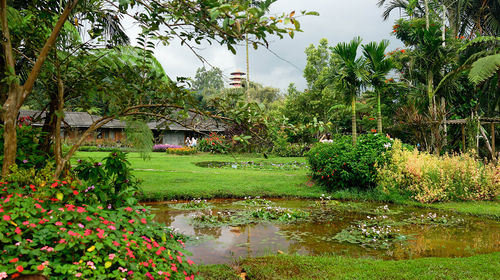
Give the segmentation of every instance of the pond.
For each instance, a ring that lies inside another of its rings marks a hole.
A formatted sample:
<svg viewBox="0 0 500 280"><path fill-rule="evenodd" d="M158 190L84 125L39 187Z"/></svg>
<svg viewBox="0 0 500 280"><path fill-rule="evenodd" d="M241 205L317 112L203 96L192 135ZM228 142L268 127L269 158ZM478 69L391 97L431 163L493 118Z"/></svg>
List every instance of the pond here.
<svg viewBox="0 0 500 280"><path fill-rule="evenodd" d="M261 200L248 200L223 200L180 202L171 202L151 205L157 220L189 236L190 240L186 244L186 249L193 254L192 258L196 263L209 264L230 263L241 257L253 257L278 253L314 255L327 253L355 257L371 257L394 260L427 257L463 257L500 251L500 221L468 216L461 216L454 213L396 205L389 205L370 203L342 202L324 199L320 201L306 200ZM277 211L285 216L271 216L267 211ZM279 220L283 217L292 217L291 220Z"/></svg>

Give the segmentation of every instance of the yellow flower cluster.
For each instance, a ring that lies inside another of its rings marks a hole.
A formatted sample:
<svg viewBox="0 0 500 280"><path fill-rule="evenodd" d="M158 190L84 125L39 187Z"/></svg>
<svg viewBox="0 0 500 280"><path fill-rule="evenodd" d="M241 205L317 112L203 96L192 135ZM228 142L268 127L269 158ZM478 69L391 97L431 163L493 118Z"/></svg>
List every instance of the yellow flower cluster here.
<svg viewBox="0 0 500 280"><path fill-rule="evenodd" d="M490 200L500 193L500 166L491 164L484 164L469 154L436 156L428 153L415 150L411 151L403 149L400 141L396 140L393 147L390 163L378 168L378 185L386 192L396 191L409 194L416 200L423 203L454 200Z"/></svg>

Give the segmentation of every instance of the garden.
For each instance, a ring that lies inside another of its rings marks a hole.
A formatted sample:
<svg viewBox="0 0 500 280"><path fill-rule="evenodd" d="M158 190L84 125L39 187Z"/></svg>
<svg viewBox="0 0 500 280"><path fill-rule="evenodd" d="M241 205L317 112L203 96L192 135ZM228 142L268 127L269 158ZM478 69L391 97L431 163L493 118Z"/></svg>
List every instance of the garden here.
<svg viewBox="0 0 500 280"><path fill-rule="evenodd" d="M262 84L249 73L233 72L230 78L201 55L205 45L215 45L236 56L245 44L247 72L250 68L249 47L267 50L276 39L296 39L311 19L321 16L314 9L274 12L278 1L204 0L146 1L119 0L16 1L0 0L0 27L2 31L0 85L2 108L0 115L0 279L42 280L55 279L250 279L496 279L500 274L500 156L497 138L500 112L500 7L496 1L376 1L385 21L400 11L390 32L392 40L366 42L360 37L331 45L326 37L305 48L302 75L305 81L291 81L287 89ZM170 77L157 49L179 43L204 62L193 77ZM285 51L272 54L284 61ZM405 48L389 48L396 41Z"/></svg>

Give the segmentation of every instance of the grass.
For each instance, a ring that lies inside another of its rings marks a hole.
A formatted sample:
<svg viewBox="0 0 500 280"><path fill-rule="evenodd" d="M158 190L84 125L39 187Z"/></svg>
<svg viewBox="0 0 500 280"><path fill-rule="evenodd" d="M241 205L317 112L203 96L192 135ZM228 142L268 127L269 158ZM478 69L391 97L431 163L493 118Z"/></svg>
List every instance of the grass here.
<svg viewBox="0 0 500 280"><path fill-rule="evenodd" d="M225 155L199 154L192 156L185 156L171 155L164 153L152 153L150 160L145 161L136 153L129 153L128 158L134 170L133 174L143 181L142 188L144 193L143 200L150 201L159 201L177 199L208 198L240 198L248 196L317 198L325 191L319 186L308 186L307 169L293 170L269 170L247 169L217 168L207 168L196 166L195 162L214 161L234 162L245 161L259 161L272 163L305 162L305 158L290 158L270 157L266 159L259 155L248 154ZM99 160L106 156L107 152L79 152L74 156L74 160L81 158L91 158Z"/></svg>
<svg viewBox="0 0 500 280"><path fill-rule="evenodd" d="M239 264L239 270L244 271L249 279L255 280L264 279L359 279L488 279L497 279L500 274L500 253L493 253L465 258L425 258L410 260L391 261L370 259L365 259L336 256L316 256L280 255L246 259ZM200 266L200 274L206 279L242 279L237 276L237 272L227 265Z"/></svg>

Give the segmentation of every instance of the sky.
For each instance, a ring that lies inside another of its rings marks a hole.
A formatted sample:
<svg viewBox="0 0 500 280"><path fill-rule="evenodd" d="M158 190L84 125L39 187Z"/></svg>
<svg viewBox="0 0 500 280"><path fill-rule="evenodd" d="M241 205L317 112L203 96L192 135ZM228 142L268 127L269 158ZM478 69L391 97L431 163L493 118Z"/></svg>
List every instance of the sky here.
<svg viewBox="0 0 500 280"><path fill-rule="evenodd" d="M346 42L357 36L363 37L363 43L385 39L390 40L389 50L401 47L402 43L394 37L390 35L394 21L400 16L397 11L385 22L382 18L382 8L376 7L377 0L278 0L271 8L271 14L280 14L284 12L300 11L304 10L320 12L320 16L306 16L299 19L303 32L296 33L294 39L287 37L281 40L277 37L270 38L269 50L263 47L255 50L250 46L250 80L280 89L284 92L290 83L294 83L301 90L306 87L306 82L303 76L303 70L306 64L305 49L311 44L317 45L321 38L326 38L332 47L340 42ZM179 41L174 41L169 45L165 46L158 44L155 50L155 55L169 76L175 80L175 77L194 77L197 69L204 65L192 52L189 48L180 45ZM216 44L212 45L203 45L198 52L213 66L222 69L227 86L229 73L238 70L246 71L245 56L245 49L243 44L237 48L236 55L232 54L226 47ZM124 19L123 25L133 44L136 45L135 38L139 31L137 26L131 21ZM204 64L208 68L212 67L210 65ZM272 53L276 53L279 57Z"/></svg>

